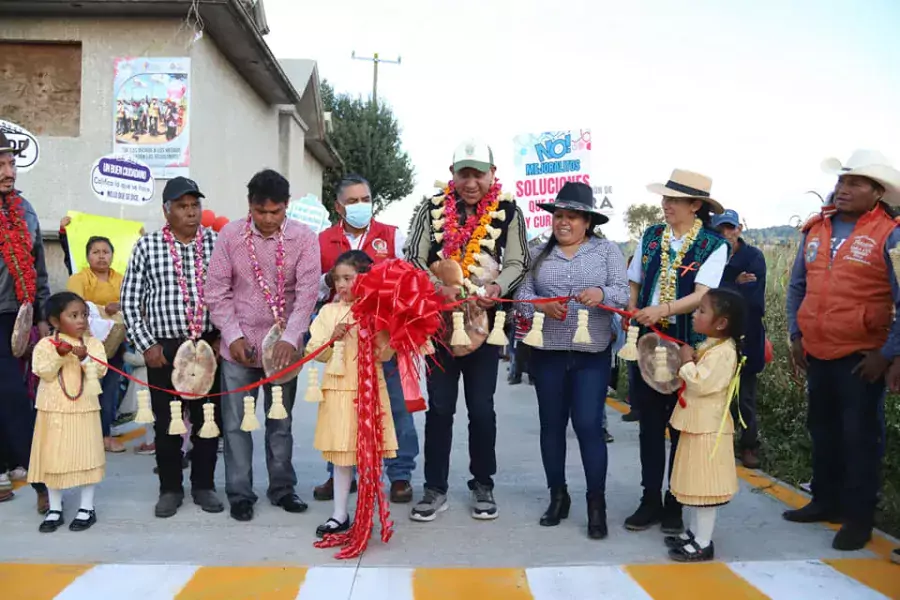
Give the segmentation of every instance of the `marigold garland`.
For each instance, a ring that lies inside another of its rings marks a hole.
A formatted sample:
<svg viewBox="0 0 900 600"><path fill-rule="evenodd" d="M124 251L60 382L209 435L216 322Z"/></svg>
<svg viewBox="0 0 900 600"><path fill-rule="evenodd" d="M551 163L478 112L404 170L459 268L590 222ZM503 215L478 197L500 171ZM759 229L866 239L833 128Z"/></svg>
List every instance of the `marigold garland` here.
<svg viewBox="0 0 900 600"><path fill-rule="evenodd" d="M34 265L34 258L31 252L32 246L32 240L22 208L22 198L15 189L6 198L4 205L0 211L0 230L3 234L0 244L0 251L9 271L14 276L16 297L20 304L33 303L36 296L37 275Z"/></svg>
<svg viewBox="0 0 900 600"><path fill-rule="evenodd" d="M670 261L670 246L673 235L672 227L667 225L663 233L660 250L661 254L660 272L658 282L660 294L659 305L662 306L676 300L676 285L677 271L681 267L684 257L693 244L702 227L701 219L695 219L691 228L685 236L683 243L677 253L674 261ZM665 319L662 325L667 325L669 321Z"/></svg>
<svg viewBox="0 0 900 600"><path fill-rule="evenodd" d="M443 225L444 234L442 244L446 257L460 263L465 278L469 278L469 268L474 265L476 260L475 255L481 252L481 242L487 235L487 227L494 218L490 214L498 209L502 186L496 178L493 184L486 195L479 202L474 213L468 216L464 224L460 227L456 199L455 188L452 182L443 190L443 210L442 214L445 221ZM436 217L433 222L440 220Z"/></svg>

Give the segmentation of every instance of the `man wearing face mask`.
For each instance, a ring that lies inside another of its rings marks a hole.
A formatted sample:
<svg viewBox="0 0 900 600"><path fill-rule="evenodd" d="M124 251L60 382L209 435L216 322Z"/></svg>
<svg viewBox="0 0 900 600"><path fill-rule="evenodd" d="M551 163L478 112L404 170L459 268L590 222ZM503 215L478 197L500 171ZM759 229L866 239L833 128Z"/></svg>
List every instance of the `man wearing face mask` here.
<svg viewBox="0 0 900 600"><path fill-rule="evenodd" d="M337 185L335 208L341 218L337 224L320 233L319 238L322 275L319 300L329 300L331 293L324 280L325 274L329 272L340 255L351 250L362 250L377 263L390 259L401 257L406 237L399 228L373 220L372 194L368 181L359 175L347 175ZM396 457L385 461L387 475L391 483L391 501L397 503L411 502L413 494L410 482L419 450L418 439L412 415L407 411L396 361L392 360L384 364L384 369L399 446ZM314 489L314 499L323 501L333 500L333 480L330 476L327 481ZM333 472L333 466L328 464L329 475Z"/></svg>

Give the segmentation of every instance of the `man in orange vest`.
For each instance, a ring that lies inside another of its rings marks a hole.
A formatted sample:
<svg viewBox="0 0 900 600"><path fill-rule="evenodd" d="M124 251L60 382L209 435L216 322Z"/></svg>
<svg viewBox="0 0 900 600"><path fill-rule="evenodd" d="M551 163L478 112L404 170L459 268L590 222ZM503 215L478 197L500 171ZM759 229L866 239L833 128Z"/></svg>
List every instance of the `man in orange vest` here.
<svg viewBox="0 0 900 600"><path fill-rule="evenodd" d="M337 224L319 233L322 278L329 272L340 255L351 250L362 250L377 263L402 256L406 237L399 228L373 220L373 207L371 190L368 181L357 175L347 175L337 185L335 208L341 218ZM395 503L410 503L414 494L410 483L419 449L418 439L413 418L406 408L396 360L384 363L384 369L399 446L396 458L386 460L386 471L391 484L391 501ZM314 489L314 499L319 500L333 500L333 477L325 482ZM330 299L330 290L323 290L319 299ZM333 466L329 463L328 467L329 473L333 473Z"/></svg>
<svg viewBox="0 0 900 600"><path fill-rule="evenodd" d="M880 480L881 440L884 423L885 373L893 359L900 355L900 321L894 319L894 309L900 310L900 291L889 251L900 244L900 230L888 206L900 206L900 171L883 164L862 164L851 158L852 168L831 160L839 177L832 203L803 227L804 237L793 266L787 301L792 356L796 366L808 374L808 426L813 444L812 501L800 509L784 512L785 520L802 523L821 522L843 523L831 546L839 551L861 550L871 538Z"/></svg>

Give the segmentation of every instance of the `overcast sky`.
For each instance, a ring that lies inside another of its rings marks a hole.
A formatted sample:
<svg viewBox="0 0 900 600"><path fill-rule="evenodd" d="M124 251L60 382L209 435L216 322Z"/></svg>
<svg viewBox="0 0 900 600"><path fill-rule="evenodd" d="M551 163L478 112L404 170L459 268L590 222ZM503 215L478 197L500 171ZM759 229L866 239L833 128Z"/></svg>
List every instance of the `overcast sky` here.
<svg viewBox="0 0 900 600"><path fill-rule="evenodd" d="M786 224L793 215L805 216L817 209L818 199L802 193L813 188L825 193L834 183L818 166L829 155L846 159L855 148L878 149L896 163L900 156L900 3L895 0L680 0L570 0L560 3L525 0L338 0L330 2L264 0L271 32L266 38L278 58L312 58L337 91L370 96L373 63L351 59L351 54L403 59L400 65L380 65L378 98L391 104L403 129L403 144L414 164L416 187L411 197L384 210L379 219L404 226L419 197L432 193L434 179L445 180L454 147L468 136L481 138L493 146L500 179L510 191L514 188L512 140L517 134L584 127L593 130L592 184L612 186L615 214L604 230L613 239L626 239L621 213L631 203L659 201L645 190L646 183L665 181L676 166L712 176L714 198L739 211L750 227Z"/></svg>

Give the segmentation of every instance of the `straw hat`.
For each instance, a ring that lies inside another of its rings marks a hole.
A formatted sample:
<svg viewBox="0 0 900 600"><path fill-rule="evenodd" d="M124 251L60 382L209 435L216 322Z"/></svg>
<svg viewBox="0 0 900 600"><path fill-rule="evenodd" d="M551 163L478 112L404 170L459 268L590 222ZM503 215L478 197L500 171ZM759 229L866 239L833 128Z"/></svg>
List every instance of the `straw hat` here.
<svg viewBox="0 0 900 600"><path fill-rule="evenodd" d="M708 176L681 169L674 169L667 183L663 184L658 183L648 185L646 189L652 193L667 197L698 199L708 203L714 213L721 214L724 210L723 206L717 201L710 197L712 181Z"/></svg>
<svg viewBox="0 0 900 600"><path fill-rule="evenodd" d="M880 152L865 150L856 150L844 165L838 158L829 158L822 162L822 169L826 172L839 177L849 175L864 177L876 182L885 189L885 193L881 200L887 204L894 206L900 206L900 171L890 166L889 162Z"/></svg>

